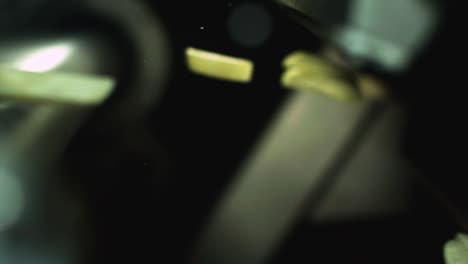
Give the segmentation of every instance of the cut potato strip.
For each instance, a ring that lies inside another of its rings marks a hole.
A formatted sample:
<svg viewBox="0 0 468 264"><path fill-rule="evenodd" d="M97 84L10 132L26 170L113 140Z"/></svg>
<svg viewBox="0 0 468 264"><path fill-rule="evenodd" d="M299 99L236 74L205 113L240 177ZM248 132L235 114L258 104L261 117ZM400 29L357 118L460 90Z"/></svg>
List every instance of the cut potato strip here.
<svg viewBox="0 0 468 264"><path fill-rule="evenodd" d="M359 96L353 87L347 82L343 80L337 78L333 78L329 76L319 75L311 75L308 71L304 71L299 68L293 68L286 71L282 76L281 83L283 87L290 89L304 91L313 91L332 98L336 100L345 101L354 100L359 98Z"/></svg>
<svg viewBox="0 0 468 264"><path fill-rule="evenodd" d="M345 75L339 68L319 57L303 51L296 51L287 56L283 61L283 66L285 69L281 79L281 83L283 87L296 90L307 91L313 91L332 98L343 101L354 100L359 98L359 95L357 91L348 80L344 77Z"/></svg>
<svg viewBox="0 0 468 264"><path fill-rule="evenodd" d="M0 67L0 99L34 102L41 102L65 104L76 105L98 105L108 98L112 92L115 83L112 78L81 74L52 72L48 73L37 73L27 72L5 67Z"/></svg>
<svg viewBox="0 0 468 264"><path fill-rule="evenodd" d="M186 50L186 57L189 70L194 73L208 77L214 78L227 81L246 83L250 82L252 79L254 68L254 64L250 60L228 56L211 52L189 47Z"/></svg>

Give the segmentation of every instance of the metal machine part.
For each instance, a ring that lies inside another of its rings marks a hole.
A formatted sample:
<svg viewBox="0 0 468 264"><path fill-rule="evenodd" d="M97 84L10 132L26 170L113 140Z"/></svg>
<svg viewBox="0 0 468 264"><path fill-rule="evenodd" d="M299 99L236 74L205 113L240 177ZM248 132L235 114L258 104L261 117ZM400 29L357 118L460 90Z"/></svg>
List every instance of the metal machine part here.
<svg viewBox="0 0 468 264"><path fill-rule="evenodd" d="M43 234L45 238L50 235L45 220L46 215L45 210L51 206L57 208L44 194L58 186L49 167L56 162L70 139L93 107L80 106L69 106L62 104L13 101L2 101L4 106L0 111L0 119L7 122L0 122L0 165L2 177L12 184L1 187L17 186L4 194L9 194L5 199L10 201L9 206L0 208L3 217L0 229L0 263L28 263L39 260L49 263L71 263L74 254L70 252L75 246L77 233L72 231L76 226L79 206L72 196L63 191L54 190L61 197L56 197L69 204L68 215L56 215L56 220L63 227L64 222L70 225L58 232L64 232L53 240L42 239L43 248L35 247L34 244L41 240L36 233ZM76 35L72 37L29 38L26 42L24 39L14 40L4 40L0 46L0 61L3 67L35 72L40 76L41 72L71 72L75 74L105 74L115 76L119 63L110 58L114 58L111 46L94 36ZM23 229L27 230L19 241L12 243L11 234ZM54 246L53 243L60 243L65 247L60 249Z"/></svg>
<svg viewBox="0 0 468 264"><path fill-rule="evenodd" d="M400 73L405 71L419 54L430 39L437 26L440 14L437 1L405 0L388 1L384 0L339 0L335 1L313 0L276 0L281 4L291 9L292 16L305 26L321 35L328 41L335 45L347 55L352 65L357 68L369 64L376 65L384 71L392 73Z"/></svg>
<svg viewBox="0 0 468 264"><path fill-rule="evenodd" d="M157 17L143 1L123 0L86 0L83 4L85 10L96 16L111 22L116 28L120 29L129 42L133 50L131 64L135 71L131 73L132 77L127 84L132 89L127 89L115 98L113 104L108 107L110 113L109 118L113 116L130 123L144 118L148 112L158 101L162 93L162 88L168 77L170 66L170 53L168 40L163 27Z"/></svg>
<svg viewBox="0 0 468 264"><path fill-rule="evenodd" d="M14 100L33 103L48 102L62 104L72 104L85 106L87 102L92 105L95 98L101 93L107 97L109 91L104 90L99 87L100 80L111 80L112 76L117 76L119 72L118 66L123 63L113 55L118 52L110 44L100 39L97 34L82 34L59 37L53 35L47 36L42 35L11 38L4 37L0 42L0 64L2 71L0 94L2 100ZM51 70L55 73L50 74Z"/></svg>
<svg viewBox="0 0 468 264"><path fill-rule="evenodd" d="M118 72L118 67L122 62L117 61L114 55L117 51L113 49L111 44L99 39L97 35L80 34L73 36L65 36L61 37L55 36L45 37L47 36L10 39L3 39L0 43L0 65L11 68L30 72L65 72L81 74L116 76ZM0 123L2 127L0 141L2 145L2 161L10 150L19 148L15 144L6 149L7 145L19 143L24 144L22 148L28 151L52 150L51 143L46 140L48 133L43 133L53 126L66 128L67 124L62 126L51 121L57 116L66 116L71 113L76 112L86 113L88 109L84 108L68 107L63 105L45 104L30 104L24 102L2 101L4 107L0 110L0 114L10 121ZM74 123L76 119L71 116L61 121ZM20 159L27 162L31 157L25 156ZM61 142L56 137L54 142ZM43 146L36 145L42 141ZM79 113L77 117L83 115ZM44 157L48 155L40 155Z"/></svg>
<svg viewBox="0 0 468 264"><path fill-rule="evenodd" d="M285 237L298 220L308 216L315 222L337 221L337 219L356 219L388 215L404 210L406 197L405 190L406 182L405 177L410 171L398 160L397 149L379 158L374 153L384 144L390 144L396 140L396 132L400 118L398 109L391 107L376 107L368 102L350 104L334 101L313 93L301 92L292 96L239 173L238 178L232 183L215 210L206 227L194 252L193 263L266 263ZM365 155L371 155L383 169L361 163L368 160ZM363 178L369 185L359 184ZM396 192L400 198L393 198Z"/></svg>
<svg viewBox="0 0 468 264"><path fill-rule="evenodd" d="M80 239L83 234L82 203L68 187L63 185L63 179L58 161L68 143L94 108L66 104L11 101L1 100L0 108L0 176L2 200L9 200L9 204L0 203L0 263L54 263L61 264L78 263L80 256ZM141 121L158 100L169 68L168 61L167 40L161 26L156 17L141 1L80 1L80 12L103 22L117 31L124 42L117 45L110 40L115 32L111 30L96 32L97 24L87 30L67 30L65 35L53 29L39 32L19 35L9 34L0 40L0 63L2 67L23 71L52 74L56 72L68 74L103 75L117 79L117 92L100 112L110 124L124 126ZM131 54L130 58L122 54Z"/></svg>

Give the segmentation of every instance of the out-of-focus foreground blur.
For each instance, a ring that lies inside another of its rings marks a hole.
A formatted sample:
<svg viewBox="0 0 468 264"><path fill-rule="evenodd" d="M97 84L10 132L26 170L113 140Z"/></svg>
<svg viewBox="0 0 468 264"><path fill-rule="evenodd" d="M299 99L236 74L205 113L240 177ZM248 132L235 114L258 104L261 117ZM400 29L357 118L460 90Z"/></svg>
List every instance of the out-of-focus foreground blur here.
<svg viewBox="0 0 468 264"><path fill-rule="evenodd" d="M462 62L463 44L451 30L461 25L451 1L423 0L220 0L216 1L98 0L0 0L0 264L162 263L221 264L316 263L467 263L468 199L463 158L464 145L462 97L463 72L454 60Z"/></svg>

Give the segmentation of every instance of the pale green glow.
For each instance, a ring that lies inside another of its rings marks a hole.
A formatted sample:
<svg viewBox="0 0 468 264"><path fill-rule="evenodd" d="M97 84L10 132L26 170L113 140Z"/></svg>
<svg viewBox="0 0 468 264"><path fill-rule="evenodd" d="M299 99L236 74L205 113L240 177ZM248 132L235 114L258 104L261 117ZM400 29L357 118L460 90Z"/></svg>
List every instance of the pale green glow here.
<svg viewBox="0 0 468 264"><path fill-rule="evenodd" d="M25 195L20 183L17 177L4 168L0 167L0 232L4 230L12 224L16 222L20 216L24 206L25 199Z"/></svg>
<svg viewBox="0 0 468 264"><path fill-rule="evenodd" d="M57 72L41 73L35 73L17 70L5 67L0 67L0 98L11 100L15 100L33 102L40 102L81 105L96 105L101 103L109 97L113 90L115 82L112 78L103 76L98 76L83 74L61 73Z"/></svg>
<svg viewBox="0 0 468 264"><path fill-rule="evenodd" d="M447 264L464 264L468 263L468 236L465 234L457 234L455 238L456 239L450 240L452 241L447 242L444 248L444 256Z"/></svg>
<svg viewBox="0 0 468 264"><path fill-rule="evenodd" d="M31 72L46 72L54 69L63 63L71 53L71 49L70 45L66 44L60 44L49 47L36 50L25 56L18 61L15 65L16 69Z"/></svg>

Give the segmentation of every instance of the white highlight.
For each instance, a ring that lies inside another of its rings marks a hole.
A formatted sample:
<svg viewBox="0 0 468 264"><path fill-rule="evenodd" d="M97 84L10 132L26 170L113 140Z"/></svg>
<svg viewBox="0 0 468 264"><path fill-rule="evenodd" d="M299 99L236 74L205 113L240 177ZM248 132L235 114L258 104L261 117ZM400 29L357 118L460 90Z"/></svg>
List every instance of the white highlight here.
<svg viewBox="0 0 468 264"><path fill-rule="evenodd" d="M68 57L71 53L71 47L66 44L60 44L49 47L36 50L27 55L23 58L18 61L15 65L17 69L30 72L38 72L36 73L46 72L54 69L61 65Z"/></svg>

